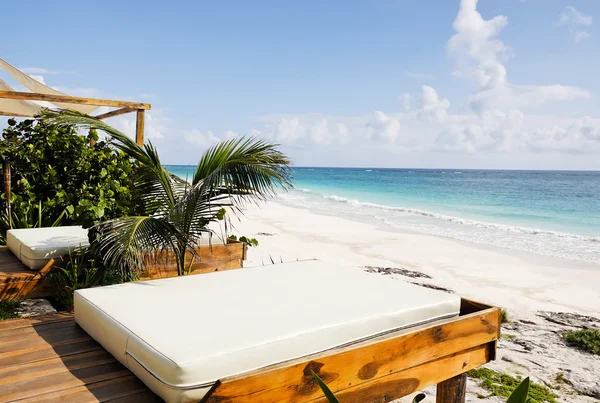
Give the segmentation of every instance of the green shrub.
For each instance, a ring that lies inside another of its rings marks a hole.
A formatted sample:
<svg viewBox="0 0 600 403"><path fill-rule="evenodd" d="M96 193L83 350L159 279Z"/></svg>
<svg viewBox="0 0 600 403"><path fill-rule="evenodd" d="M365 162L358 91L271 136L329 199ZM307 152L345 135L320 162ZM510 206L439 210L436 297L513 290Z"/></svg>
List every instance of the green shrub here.
<svg viewBox="0 0 600 403"><path fill-rule="evenodd" d="M6 300L0 300L0 320L5 320L10 319L19 318L20 316L16 311L20 304L18 300L10 299Z"/></svg>
<svg viewBox="0 0 600 403"><path fill-rule="evenodd" d="M78 224L88 227L100 221L130 214L132 205L131 180L134 163L122 152L117 150L104 141L98 141L98 136L93 130L86 136L79 135L74 126L58 127L34 120L25 120L17 123L14 119L10 119L8 127L3 130L3 138L0 142L0 158L10 162L12 170L12 210L17 214L42 201L48 220L54 220L64 213L63 225ZM89 142L96 142L92 147Z"/></svg>
<svg viewBox="0 0 600 403"><path fill-rule="evenodd" d="M510 375L485 368L477 368L468 372L468 376L480 380L480 386L484 389L490 392L491 396L497 396L507 398L524 382L520 377L516 378ZM528 403L557 403L557 395L552 392L548 387L532 382L529 383Z"/></svg>
<svg viewBox="0 0 600 403"><path fill-rule="evenodd" d="M56 307L60 310L72 310L73 306L74 291L90 287L120 283L126 280L121 278L114 272L108 269L101 264L101 260L92 255L88 249L83 248L69 252L69 258L57 264L57 271L51 272L47 278L49 283L55 294L54 300Z"/></svg>
<svg viewBox="0 0 600 403"><path fill-rule="evenodd" d="M583 329L581 330L574 330L568 331L563 334L563 338L568 345L575 347L593 354L600 355L600 330L588 329Z"/></svg>

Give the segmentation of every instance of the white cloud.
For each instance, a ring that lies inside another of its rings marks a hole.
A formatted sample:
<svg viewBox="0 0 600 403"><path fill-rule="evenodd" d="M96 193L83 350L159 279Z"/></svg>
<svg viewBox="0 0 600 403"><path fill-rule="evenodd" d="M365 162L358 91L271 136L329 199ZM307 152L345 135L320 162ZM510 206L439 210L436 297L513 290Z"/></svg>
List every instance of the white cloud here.
<svg viewBox="0 0 600 403"><path fill-rule="evenodd" d="M447 99L439 97L436 91L431 87L424 85L421 87L422 91L420 116L423 118L428 118L432 117L440 121L444 121L447 116L450 103Z"/></svg>
<svg viewBox="0 0 600 403"><path fill-rule="evenodd" d="M459 70L455 73L459 76L474 79L481 88L491 88L502 85L506 82L506 69L499 59L506 56L508 49L502 41L495 38L508 23L507 17L500 15L486 21L476 9L477 0L461 0L459 12L453 24L456 33L450 39L448 43L448 49L451 56L456 59L459 65Z"/></svg>
<svg viewBox="0 0 600 403"><path fill-rule="evenodd" d="M45 81L43 76L39 75L30 74L29 76L35 80L45 85L46 85Z"/></svg>
<svg viewBox="0 0 600 403"><path fill-rule="evenodd" d="M380 111L375 111L371 118L367 123L367 137L373 140L389 144L395 144L401 132L401 127L398 119L385 113Z"/></svg>
<svg viewBox="0 0 600 403"><path fill-rule="evenodd" d="M153 109L145 112L144 133L145 139L152 140L161 140L170 134L173 130L170 126L170 120L166 115L166 111L163 109ZM107 119L106 122L127 135L132 138L135 138L136 128L136 117L135 113L132 113ZM94 114L101 114L107 112L109 108L101 107Z"/></svg>
<svg viewBox="0 0 600 403"><path fill-rule="evenodd" d="M30 74L40 75L45 74L43 75L52 74L56 74L60 73L56 71L52 71L44 68L34 67L27 67L23 68L19 68L19 70L26 74L32 75Z"/></svg>
<svg viewBox="0 0 600 403"><path fill-rule="evenodd" d="M576 31L574 34L574 39L575 43L578 43L583 40L591 36L590 35L587 31Z"/></svg>
<svg viewBox="0 0 600 403"><path fill-rule="evenodd" d="M399 97L400 102L401 101L404 111L410 111L412 107L412 97L410 93L406 92Z"/></svg>
<svg viewBox="0 0 600 403"><path fill-rule="evenodd" d="M578 10L572 6L567 6L559 16L558 24L561 25L589 26L591 26L593 22L593 17L586 15Z"/></svg>
<svg viewBox="0 0 600 403"><path fill-rule="evenodd" d="M420 72L408 72L408 71L404 73L407 77L420 80L435 80L436 76L432 74Z"/></svg>
<svg viewBox="0 0 600 403"><path fill-rule="evenodd" d="M567 6L559 16L557 25L561 26L565 26L569 28L569 31L575 43L578 43L587 38L590 37L590 33L583 28L589 28L593 23L593 17L585 14L579 11L573 6Z"/></svg>
<svg viewBox="0 0 600 403"><path fill-rule="evenodd" d="M211 131L202 132L197 129L192 129L184 133L184 139L190 144L198 147L202 149L207 149L222 139L217 136Z"/></svg>

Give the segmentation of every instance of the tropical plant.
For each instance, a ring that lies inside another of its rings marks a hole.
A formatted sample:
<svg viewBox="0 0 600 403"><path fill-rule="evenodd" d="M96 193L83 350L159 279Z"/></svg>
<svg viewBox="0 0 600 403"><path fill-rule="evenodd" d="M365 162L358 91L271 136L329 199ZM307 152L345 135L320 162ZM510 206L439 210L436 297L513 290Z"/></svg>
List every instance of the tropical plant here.
<svg viewBox="0 0 600 403"><path fill-rule="evenodd" d="M48 212L48 208L40 202L34 203L30 200L26 200L13 207L10 216L6 209L0 216L0 244L6 244L6 230L13 228L26 228L49 227L55 227L61 225L64 216L66 212L66 209L56 217L51 216Z"/></svg>
<svg viewBox="0 0 600 403"><path fill-rule="evenodd" d="M515 388L507 399L507 403L526 403L529 397L530 381L529 377L527 377ZM334 394L318 375L313 371L311 371L314 378L320 387L323 392L329 403L340 403L336 396ZM420 393L414 397L412 403L418 403L425 399L425 394Z"/></svg>
<svg viewBox="0 0 600 403"><path fill-rule="evenodd" d="M92 250L83 247L72 250L69 250L68 258L61 261L56 264L57 270L50 273L47 277L48 282L54 291L54 295L60 308L71 311L73 306L74 291L90 287L118 283L124 280L116 276L102 264L101 260L94 256Z"/></svg>
<svg viewBox="0 0 600 403"><path fill-rule="evenodd" d="M131 177L134 165L131 159L105 141L99 141L98 135L94 130L85 135L79 135L76 127L72 125L55 126L43 121L29 119L19 122L9 118L8 125L3 131L0 143L0 159L10 162L12 176L11 185L12 189L11 203L16 214L22 214L19 210L28 203L34 204L43 203L45 216L53 221L63 214L63 225L79 224L88 227L103 220L110 219L130 214L132 203L130 188Z"/></svg>
<svg viewBox="0 0 600 403"><path fill-rule="evenodd" d="M249 247L255 247L259 245L259 243L257 239L244 236L240 236L239 238L235 235L230 235L229 238L230 239L234 241L238 241L246 243Z"/></svg>
<svg viewBox="0 0 600 403"><path fill-rule="evenodd" d="M96 255L103 256L106 266L118 268L124 272L140 270L148 252L159 251L173 257L180 275L188 273L197 254L195 249L203 236L210 236L214 232L206 225L223 217L223 209L229 208L235 212L240 210L245 202L263 200L274 195L277 188L291 188L291 172L288 158L278 150L277 146L266 141L252 138L239 138L220 142L209 149L202 155L191 183L169 172L162 166L156 149L151 143L140 146L120 131L95 118L72 111L57 112L46 110L40 118L47 124L62 127L79 126L84 128L102 130L108 134L110 143L138 162L132 192L133 203L139 208L138 214L109 220L96 225L90 231L91 247L96 249Z"/></svg>

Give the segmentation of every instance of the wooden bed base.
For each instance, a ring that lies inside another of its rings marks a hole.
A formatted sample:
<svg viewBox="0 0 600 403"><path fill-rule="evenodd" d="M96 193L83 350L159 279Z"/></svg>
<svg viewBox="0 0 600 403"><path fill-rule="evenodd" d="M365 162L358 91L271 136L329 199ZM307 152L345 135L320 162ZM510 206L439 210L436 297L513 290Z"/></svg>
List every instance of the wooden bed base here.
<svg viewBox="0 0 600 403"><path fill-rule="evenodd" d="M46 280L46 275L55 269L55 260L51 259L40 271L32 271L17 259L6 246L0 246L0 300L9 299L39 298L51 296L55 293ZM216 271L235 269L243 267L243 261L246 257L247 245L243 242L228 240L226 244L203 245L197 248L197 255L191 267L191 274L201 274ZM140 280L146 280L178 276L173 258L157 261L149 261L144 272L140 275Z"/></svg>
<svg viewBox="0 0 600 403"><path fill-rule="evenodd" d="M219 380L205 397L201 403L248 402L323 402L327 401L312 375L313 371L318 374L343 403L371 403L388 402L410 394L433 384L437 384L437 403L457 403L465 401L466 372L495 359L497 341L500 335L500 309L469 300L462 299L460 317L393 333L363 342L271 366L243 374Z"/></svg>

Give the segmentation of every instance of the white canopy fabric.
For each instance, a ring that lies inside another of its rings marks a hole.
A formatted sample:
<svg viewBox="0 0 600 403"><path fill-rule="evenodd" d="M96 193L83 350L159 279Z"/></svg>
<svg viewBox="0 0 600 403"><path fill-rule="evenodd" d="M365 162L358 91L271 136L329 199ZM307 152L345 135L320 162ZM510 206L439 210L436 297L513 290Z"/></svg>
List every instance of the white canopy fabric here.
<svg viewBox="0 0 600 403"><path fill-rule="evenodd" d="M17 81L31 91L37 93L51 95L67 95L63 93L47 86L39 82L28 75L22 72L1 58L0 59L0 67L4 70ZM6 114L24 115L28 115L32 116L41 110L44 107L34 102L2 98L0 98L0 111ZM63 109L69 109L90 115L98 106L53 102L52 104ZM0 79L0 90L15 91L8 84Z"/></svg>
<svg viewBox="0 0 600 403"><path fill-rule="evenodd" d="M14 114L18 116L24 115L27 116L33 116L42 110L42 106L30 101L8 99L4 98L0 98L0 111L4 114ZM7 83L0 79L0 90L7 91L14 91L14 89L7 84Z"/></svg>

